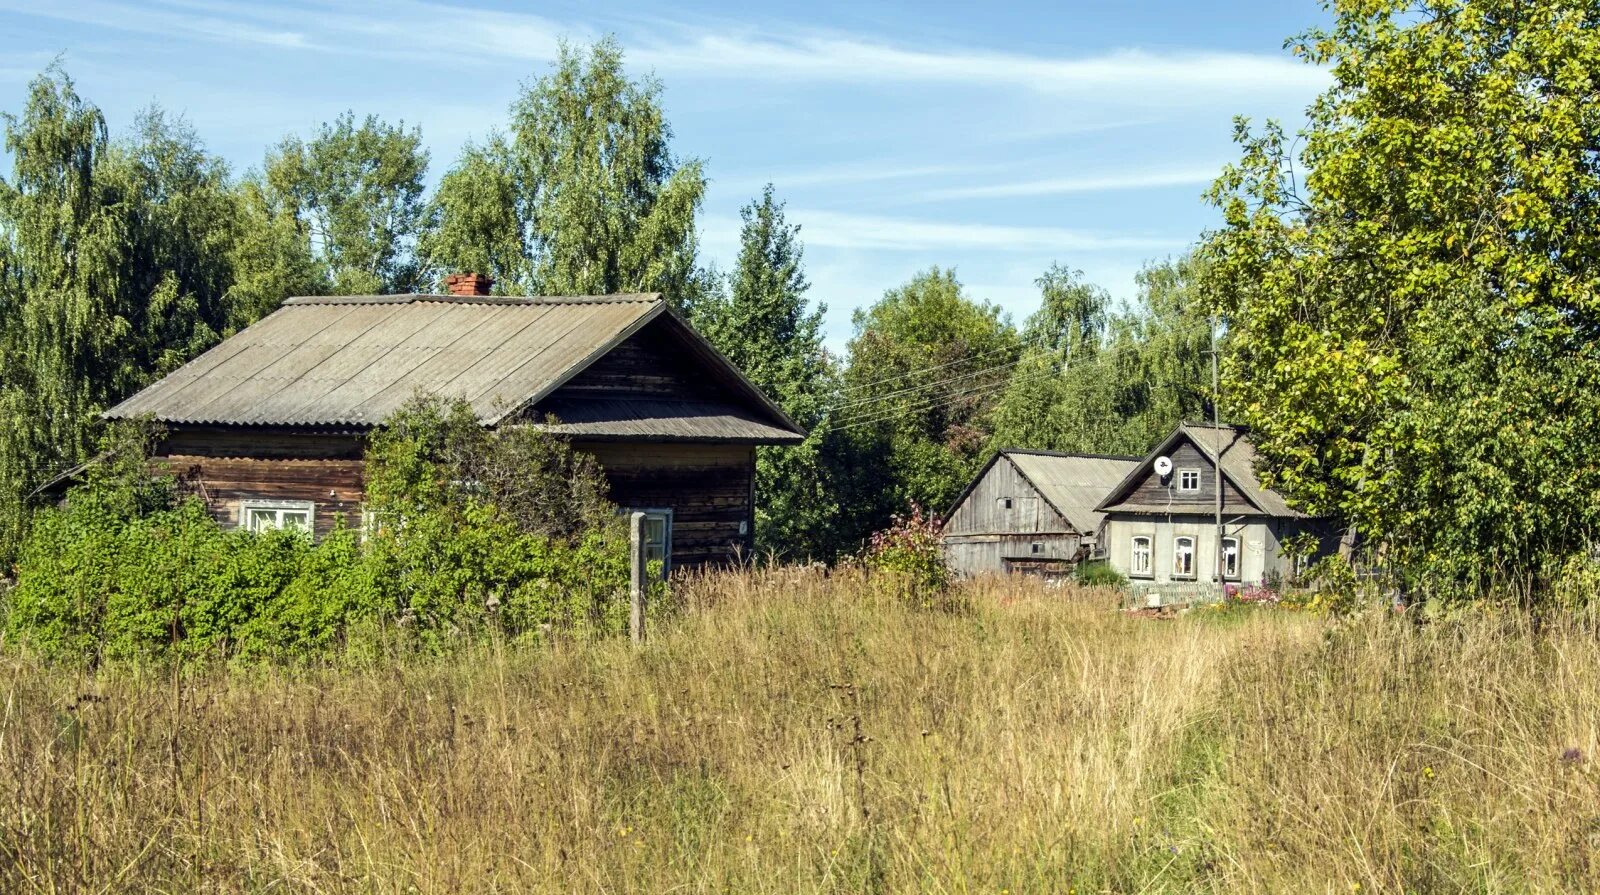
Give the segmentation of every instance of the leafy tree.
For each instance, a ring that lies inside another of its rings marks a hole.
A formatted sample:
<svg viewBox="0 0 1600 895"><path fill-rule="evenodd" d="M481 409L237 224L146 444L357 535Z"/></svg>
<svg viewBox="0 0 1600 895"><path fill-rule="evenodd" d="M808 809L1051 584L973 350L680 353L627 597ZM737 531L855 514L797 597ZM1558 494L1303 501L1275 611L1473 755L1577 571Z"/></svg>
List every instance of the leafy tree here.
<svg viewBox="0 0 1600 895"><path fill-rule="evenodd" d="M828 553L828 536L838 507L824 484L821 460L825 431L819 428L831 389L830 365L822 343L821 325L824 307L810 307L805 297L810 285L803 274L799 226L786 223L783 207L768 184L760 197L742 208L741 251L726 294L708 294L696 311L696 326L760 388L811 433L799 446L757 449L756 543L758 551L787 556L820 556Z"/></svg>
<svg viewBox="0 0 1600 895"><path fill-rule="evenodd" d="M230 320L231 246L236 233L235 203L224 164L208 154L188 127L156 110L144 114L129 139L112 142L100 111L78 95L70 78L54 66L32 82L23 113L5 116L6 147L14 165L11 178L0 181L0 355L6 359L0 370L0 563L13 552L24 517L22 498L43 481L82 458L92 444L95 413L215 342Z"/></svg>
<svg viewBox="0 0 1600 895"><path fill-rule="evenodd" d="M831 476L845 509L835 532L839 549L850 549L890 523L892 515L915 506L944 508L974 473L989 435L988 416L1022 351L1015 328L997 306L968 298L953 271L931 268L854 315L855 335L849 345L840 398L830 417L830 427L839 432L826 453Z"/></svg>
<svg viewBox="0 0 1600 895"><path fill-rule="evenodd" d="M261 216L273 224L286 211L303 223L310 250L324 271L327 291L338 294L417 292L423 276L414 250L423 224L425 178L429 155L423 147L420 129L388 124L371 115L358 124L352 112L345 112L308 142L292 135L267 154L264 169L251 190L266 204Z"/></svg>
<svg viewBox="0 0 1600 895"><path fill-rule="evenodd" d="M1139 296L1132 307L1112 312L1105 291L1083 281L1081 273L1054 266L1038 281L1044 302L1023 330L1028 353L1019 364L994 413L993 447L1016 446L1079 452L1143 454L1185 419L1210 419L1211 409L1209 305L1200 294L1192 259L1148 265L1138 275Z"/></svg>
<svg viewBox="0 0 1600 895"><path fill-rule="evenodd" d="M1600 499L1600 241L1600 118L1592 113L1600 78L1600 8L1587 0L1340 0L1329 5L1334 21L1291 42L1296 53L1331 70L1334 85L1311 106L1298 162L1278 125L1255 132L1238 123L1242 155L1212 189L1227 224L1207 242L1208 281L1228 310L1233 344L1226 366L1232 406L1252 427L1270 479L1307 511L1346 519L1417 585L1438 592L1474 593L1494 582L1525 581L1593 545Z"/></svg>
<svg viewBox="0 0 1600 895"><path fill-rule="evenodd" d="M502 291L551 294L597 294L659 290L686 307L704 284L696 268L695 218L706 186L699 160L678 163L669 152L671 132L660 103L661 86L654 79L630 80L623 68L623 52L614 39L606 38L582 52L564 44L553 72L527 87L511 107L509 135L492 135L485 145L469 147L458 164L443 178L433 205L439 226L425 241L427 255L438 269L473 270L494 276Z"/></svg>

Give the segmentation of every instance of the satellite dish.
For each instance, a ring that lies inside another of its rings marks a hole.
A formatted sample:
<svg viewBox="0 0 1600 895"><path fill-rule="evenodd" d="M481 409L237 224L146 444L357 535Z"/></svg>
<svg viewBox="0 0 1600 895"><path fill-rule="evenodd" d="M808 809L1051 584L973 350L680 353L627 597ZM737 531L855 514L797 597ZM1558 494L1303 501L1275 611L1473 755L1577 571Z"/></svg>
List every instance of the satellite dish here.
<svg viewBox="0 0 1600 895"><path fill-rule="evenodd" d="M1158 476L1165 477L1171 473L1173 468L1172 460L1166 456L1159 456L1154 462L1154 469Z"/></svg>

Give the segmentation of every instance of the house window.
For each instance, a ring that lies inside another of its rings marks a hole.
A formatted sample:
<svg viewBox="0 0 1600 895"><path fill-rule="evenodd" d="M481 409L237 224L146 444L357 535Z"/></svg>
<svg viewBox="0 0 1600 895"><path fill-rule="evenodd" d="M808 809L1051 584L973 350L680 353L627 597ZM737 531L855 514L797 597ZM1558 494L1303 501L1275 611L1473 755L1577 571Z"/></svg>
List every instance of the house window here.
<svg viewBox="0 0 1600 895"><path fill-rule="evenodd" d="M1240 576L1240 543L1238 538L1227 537L1222 540L1223 575L1225 579L1237 580Z"/></svg>
<svg viewBox="0 0 1600 895"><path fill-rule="evenodd" d="M1011 509L1013 505L1012 498L1008 497L1000 498L997 500L1003 509Z"/></svg>
<svg viewBox="0 0 1600 895"><path fill-rule="evenodd" d="M669 509L635 508L622 511L626 514L640 512L645 515L643 527L644 552L647 563L660 562L660 576L665 580L670 569L673 510Z"/></svg>
<svg viewBox="0 0 1600 895"><path fill-rule="evenodd" d="M1173 576L1179 578L1194 578L1195 543L1194 538L1186 536L1174 538Z"/></svg>
<svg viewBox="0 0 1600 895"><path fill-rule="evenodd" d="M264 500L248 499L240 502L240 526L249 531L259 533L271 530L284 529L296 530L310 533L313 527L315 504L309 501Z"/></svg>
<svg viewBox="0 0 1600 895"><path fill-rule="evenodd" d="M1033 554L1041 554L1044 550L1044 545L1040 542L1032 542L1030 546L1030 552Z"/></svg>
<svg viewBox="0 0 1600 895"><path fill-rule="evenodd" d="M1134 536L1132 542L1130 569L1130 575L1148 578L1152 573L1152 538L1148 536Z"/></svg>
<svg viewBox="0 0 1600 895"><path fill-rule="evenodd" d="M1199 492L1201 485L1201 470L1192 468L1178 470L1178 491L1183 492Z"/></svg>

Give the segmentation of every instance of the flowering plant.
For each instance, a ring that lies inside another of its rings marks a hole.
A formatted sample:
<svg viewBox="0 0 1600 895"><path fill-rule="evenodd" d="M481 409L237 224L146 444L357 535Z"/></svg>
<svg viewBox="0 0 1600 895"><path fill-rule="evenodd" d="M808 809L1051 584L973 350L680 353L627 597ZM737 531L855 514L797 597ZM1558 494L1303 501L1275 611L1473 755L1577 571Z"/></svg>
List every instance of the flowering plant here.
<svg viewBox="0 0 1600 895"><path fill-rule="evenodd" d="M868 544L864 558L866 566L875 573L887 573L906 596L927 601L945 590L950 585L951 573L945 559L941 535L942 521L936 514L924 512L920 506L913 504L909 513L894 515L890 526L873 534Z"/></svg>

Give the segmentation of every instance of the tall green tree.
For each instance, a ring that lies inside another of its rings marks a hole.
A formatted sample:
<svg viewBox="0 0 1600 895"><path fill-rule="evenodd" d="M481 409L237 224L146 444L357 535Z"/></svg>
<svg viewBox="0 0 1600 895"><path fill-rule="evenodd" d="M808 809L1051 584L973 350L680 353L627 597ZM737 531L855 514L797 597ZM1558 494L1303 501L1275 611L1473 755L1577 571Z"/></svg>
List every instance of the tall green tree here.
<svg viewBox="0 0 1600 895"><path fill-rule="evenodd" d="M1592 548L1600 518L1600 232L1600 7L1586 0L1340 0L1329 4L1333 24L1293 40L1294 52L1330 70L1334 85L1311 106L1298 160L1280 127L1237 128L1244 155L1213 187L1227 224L1206 243L1210 283L1228 310L1234 343L1226 366L1235 410L1253 426L1270 480L1308 511L1335 515L1351 523L1417 586L1438 592L1475 593L1493 582L1538 580L1555 566Z"/></svg>
<svg viewBox="0 0 1600 895"><path fill-rule="evenodd" d="M829 427L839 433L828 448L829 469L844 508L836 532L840 549L854 549L870 533L887 525L890 516L914 504L942 513L975 470L990 435L988 417L1023 349L1015 328L996 305L968 297L952 270L931 268L854 315L855 334L850 343L839 399L830 413Z"/></svg>
<svg viewBox="0 0 1600 895"><path fill-rule="evenodd" d="M1042 308L1030 318L1023 333L1027 351L993 413L993 447L1023 447L1079 452L1143 454L1185 419L1210 419L1213 401L1210 377L1210 304L1202 297L1192 258L1147 265L1137 276L1138 296L1132 306L1112 311L1108 294L1083 280L1081 273L1053 266L1038 282L1042 293Z"/></svg>
<svg viewBox="0 0 1600 895"><path fill-rule="evenodd" d="M250 186L267 206L262 211L266 222L280 224L286 211L302 223L311 253L323 270L327 291L337 294L396 293L418 291L424 279L416 251L424 220L426 171L430 156L422 145L420 128L388 124L372 115L359 122L350 111L325 124L309 141L291 135L268 153L260 177Z"/></svg>
<svg viewBox="0 0 1600 895"><path fill-rule="evenodd" d="M155 109L142 116L129 138L111 141L102 112L78 95L69 76L54 66L32 82L22 114L5 116L5 144L13 162L12 176L0 180L0 354L6 361L0 368L0 562L12 552L24 518L23 498L40 483L83 457L92 445L95 414L215 342L230 320L231 249L237 233L236 205L225 165L205 152L190 128Z"/></svg>
<svg viewBox="0 0 1600 895"><path fill-rule="evenodd" d="M471 146L442 181L432 207L439 224L426 240L426 254L439 270L473 270L494 276L501 291L552 294L597 294L659 290L686 307L705 285L696 264L695 218L706 186L699 160L679 161L670 152L671 130L661 105L661 85L653 79L630 79L624 69L622 49L609 37L583 51L563 44L554 71L529 85L511 107L508 133L492 135L483 146Z"/></svg>
<svg viewBox="0 0 1600 895"><path fill-rule="evenodd" d="M821 458L826 431L819 427L832 389L830 363L823 346L821 327L825 307L809 305L799 225L788 224L770 183L758 198L742 208L741 250L725 294L708 294L694 313L697 327L759 387L811 433L799 446L757 449L756 543L758 551L786 557L825 556L830 552L832 527L839 508L824 480Z"/></svg>

